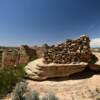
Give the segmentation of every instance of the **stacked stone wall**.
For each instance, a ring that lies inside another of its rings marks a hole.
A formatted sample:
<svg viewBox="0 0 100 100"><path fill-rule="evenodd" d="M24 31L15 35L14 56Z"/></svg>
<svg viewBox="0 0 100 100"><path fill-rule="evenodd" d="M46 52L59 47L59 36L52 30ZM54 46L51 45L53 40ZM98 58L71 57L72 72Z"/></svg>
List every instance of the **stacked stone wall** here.
<svg viewBox="0 0 100 100"><path fill-rule="evenodd" d="M71 63L86 62L91 62L92 58L92 55L90 47L90 41L89 37L88 37L84 35L79 38L74 40L69 40L69 39L64 42L60 44L49 46L48 47L44 53L44 55L45 63L49 64L50 63L67 64Z"/></svg>

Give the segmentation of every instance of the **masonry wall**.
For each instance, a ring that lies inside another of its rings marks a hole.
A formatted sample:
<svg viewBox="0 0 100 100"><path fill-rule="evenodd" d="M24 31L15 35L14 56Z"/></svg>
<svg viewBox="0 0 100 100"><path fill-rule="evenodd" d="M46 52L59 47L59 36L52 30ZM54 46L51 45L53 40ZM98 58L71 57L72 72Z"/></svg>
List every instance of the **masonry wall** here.
<svg viewBox="0 0 100 100"><path fill-rule="evenodd" d="M88 62L87 63L91 62L92 58L92 54L90 48L90 41L89 37L85 36L81 36L80 38L73 40L69 40L69 39L60 44L49 46L44 53L45 64L46 62L47 64L50 63L67 64L72 63L84 62Z"/></svg>

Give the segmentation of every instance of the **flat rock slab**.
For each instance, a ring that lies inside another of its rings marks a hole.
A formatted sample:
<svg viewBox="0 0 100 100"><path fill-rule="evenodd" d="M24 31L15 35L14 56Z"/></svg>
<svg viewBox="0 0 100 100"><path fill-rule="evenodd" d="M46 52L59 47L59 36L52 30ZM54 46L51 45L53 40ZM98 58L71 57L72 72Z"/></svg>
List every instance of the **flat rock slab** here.
<svg viewBox="0 0 100 100"><path fill-rule="evenodd" d="M88 67L92 70L96 71L100 71L100 53L94 52L93 53L98 59L98 61L94 64L89 64Z"/></svg>
<svg viewBox="0 0 100 100"><path fill-rule="evenodd" d="M53 63L49 64L45 64L43 63L44 59L42 58L40 59L38 59L29 63L25 68L26 76L27 77L34 80L44 80L49 78L64 77L68 77L68 76L73 74L76 73L80 72L84 70L88 64L87 63L83 63L82 61L82 63L72 64L55 64Z"/></svg>

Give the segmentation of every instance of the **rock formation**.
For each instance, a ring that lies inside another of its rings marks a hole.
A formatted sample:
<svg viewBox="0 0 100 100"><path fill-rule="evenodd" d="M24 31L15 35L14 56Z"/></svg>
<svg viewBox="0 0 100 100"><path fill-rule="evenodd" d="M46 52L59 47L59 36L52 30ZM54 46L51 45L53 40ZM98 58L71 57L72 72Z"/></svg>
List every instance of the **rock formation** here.
<svg viewBox="0 0 100 100"><path fill-rule="evenodd" d="M28 62L33 60L37 58L36 51L35 50L31 48L26 45L22 45L20 48L14 49L15 48L8 49L10 48L4 49L4 50L0 52L0 67L17 66L15 65L26 65Z"/></svg>
<svg viewBox="0 0 100 100"><path fill-rule="evenodd" d="M75 73L81 72L82 71L86 68L87 64L88 63L84 63L70 64L52 64L54 63L48 64L44 64L44 60L45 59L42 58L38 59L29 63L25 68L26 76L27 77L34 80L44 80L48 78L50 78L63 77L71 75Z"/></svg>
<svg viewBox="0 0 100 100"><path fill-rule="evenodd" d="M36 59L36 51L32 49L26 45L22 45L20 48L19 55L20 55L19 60L19 64L26 64L30 61Z"/></svg>
<svg viewBox="0 0 100 100"><path fill-rule="evenodd" d="M36 52L36 54L38 58L42 58L44 54L45 51L46 53L46 51L49 46L46 44L45 44L41 46L33 46L32 49L34 49Z"/></svg>
<svg viewBox="0 0 100 100"><path fill-rule="evenodd" d="M18 52L14 50L12 51L5 50L4 52L3 50L2 57L2 67L8 67L11 66L9 67L14 66L18 63Z"/></svg>
<svg viewBox="0 0 100 100"><path fill-rule="evenodd" d="M27 76L28 77L32 79L39 80L43 80L49 78L62 77L71 75L75 73L81 72L82 71L86 68L89 63L93 63L92 64L96 62L96 60L94 59L96 59L95 55L93 55L90 49L89 41L90 43L90 41L88 37L86 36L82 36L78 39L74 40L67 40L63 43L56 45L49 46L47 45L43 46L45 47L43 54L43 58L35 60L35 61L29 63L25 68L25 69Z"/></svg>
<svg viewBox="0 0 100 100"><path fill-rule="evenodd" d="M89 63L88 67L92 70L95 71L100 71L100 53L93 52L93 53L97 58L97 59L96 63Z"/></svg>

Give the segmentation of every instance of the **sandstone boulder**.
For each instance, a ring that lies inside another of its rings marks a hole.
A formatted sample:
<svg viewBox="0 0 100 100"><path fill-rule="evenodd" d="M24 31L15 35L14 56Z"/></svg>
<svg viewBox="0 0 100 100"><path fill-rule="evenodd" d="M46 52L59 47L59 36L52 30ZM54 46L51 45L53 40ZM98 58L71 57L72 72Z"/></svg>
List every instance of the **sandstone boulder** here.
<svg viewBox="0 0 100 100"><path fill-rule="evenodd" d="M87 66L92 70L96 71L100 71L100 53L94 52L93 53L97 58L97 62L93 64L88 63L90 64Z"/></svg>
<svg viewBox="0 0 100 100"><path fill-rule="evenodd" d="M68 64L56 64L52 63L48 64L44 64L44 59L42 58L40 59L38 59L29 63L25 68L26 73L26 77L31 78L29 79L40 80L44 80L48 78L64 77L68 77L68 76L73 74L76 73L83 71L86 67L87 65L87 63L82 63L84 62L73 64L74 63Z"/></svg>

